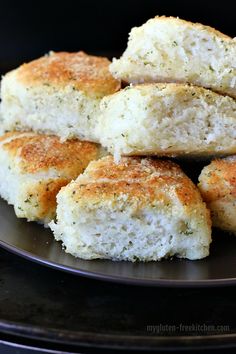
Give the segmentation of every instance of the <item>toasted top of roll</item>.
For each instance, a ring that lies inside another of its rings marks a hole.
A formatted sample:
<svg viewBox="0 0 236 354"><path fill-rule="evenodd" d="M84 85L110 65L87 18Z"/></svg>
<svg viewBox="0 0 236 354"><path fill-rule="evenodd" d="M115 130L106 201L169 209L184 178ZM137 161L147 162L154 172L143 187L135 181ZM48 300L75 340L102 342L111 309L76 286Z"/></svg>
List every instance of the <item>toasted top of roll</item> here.
<svg viewBox="0 0 236 354"><path fill-rule="evenodd" d="M48 89L55 87L59 88L63 88L66 86L71 85L75 88L73 89L82 91L90 96L102 97L105 95L115 92L120 86L120 82L112 77L108 69L110 62L107 58L89 55L81 51L76 53L60 52L50 52L49 54L25 64L21 65L18 69L12 71L5 76L5 78L9 75L14 76L17 81L31 89L37 86L43 86Z"/></svg>
<svg viewBox="0 0 236 354"><path fill-rule="evenodd" d="M4 135L0 138L0 196L14 206L17 217L22 218L27 218L28 221L37 221L46 224L54 218L56 209L56 196L60 189L67 184L73 179L77 178L79 174L83 172L91 160L96 159L105 154L100 145L76 139L63 142L57 137L52 135L45 135L28 132L12 132Z"/></svg>
<svg viewBox="0 0 236 354"><path fill-rule="evenodd" d="M186 209L191 208L191 204L202 203L200 195L197 189L189 178L184 173L177 164L173 162L147 158L122 158L118 165L112 156L108 156L96 161L92 161L82 175L76 181L71 183L67 188L67 192L74 191L72 199L80 204L92 199L96 203L101 204L114 201L120 196L125 195L125 200L129 199L132 201L135 208L140 207L144 204L162 200L167 204L170 202L169 198L176 196L181 204L186 205Z"/></svg>
<svg viewBox="0 0 236 354"><path fill-rule="evenodd" d="M236 156L235 155L222 159L213 160L209 165L204 167L199 177L199 182L198 186L202 195L202 196L211 212L213 226L230 232L236 234L236 220L235 216L236 194Z"/></svg>
<svg viewBox="0 0 236 354"><path fill-rule="evenodd" d="M206 202L218 201L217 200L230 198L235 200L236 196L236 154L223 159L217 159L212 161L209 165L204 167L199 178L200 183L199 186L201 190L203 197Z"/></svg>
<svg viewBox="0 0 236 354"><path fill-rule="evenodd" d="M58 137L51 135L47 135L28 132L10 132L0 137L0 145L4 151L6 151L11 160L14 160L14 164L18 167L21 173L28 174L39 174L52 170L60 171L60 176L67 177L70 179L76 178L78 174L78 170L83 171L83 170L91 160L96 159L100 153L100 146L97 144L76 139L68 140L62 143Z"/></svg>

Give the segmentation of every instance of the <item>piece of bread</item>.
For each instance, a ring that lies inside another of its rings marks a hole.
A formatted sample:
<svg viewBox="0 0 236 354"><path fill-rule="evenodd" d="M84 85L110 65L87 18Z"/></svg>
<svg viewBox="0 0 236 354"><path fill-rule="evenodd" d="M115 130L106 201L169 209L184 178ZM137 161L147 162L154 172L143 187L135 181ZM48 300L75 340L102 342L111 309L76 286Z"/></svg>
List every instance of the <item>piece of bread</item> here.
<svg viewBox="0 0 236 354"><path fill-rule="evenodd" d="M232 156L220 160L220 159L212 161L208 166L204 167L199 177L199 182L198 186L203 197L212 213L213 226L236 234L236 156Z"/></svg>
<svg viewBox="0 0 236 354"><path fill-rule="evenodd" d="M73 53L61 52L55 53L51 51L48 55L21 66L19 68L8 73L3 77L1 87L1 111L4 122L4 127L6 131L20 130L30 130L58 135L64 139L74 137L84 140L93 141L98 141L94 135L94 128L99 110L99 104L102 97L115 92L120 88L120 81L114 79L108 69L110 61L106 58L88 55L83 52Z"/></svg>
<svg viewBox="0 0 236 354"><path fill-rule="evenodd" d="M181 170L178 165L171 162L145 158L123 158L119 164L115 163L111 155L95 162L91 162L84 173L61 190L57 197L57 223L53 222L49 224L54 233L56 240L62 240L65 250L75 256L85 259L92 259L99 258L116 260L145 261L154 261L173 256L191 259L199 259L205 257L209 254L209 245L211 241L211 224L208 211L201 198L199 191L188 177Z"/></svg>
<svg viewBox="0 0 236 354"><path fill-rule="evenodd" d="M16 215L20 218L26 218L30 221L36 220L42 223L46 224L55 216L56 202L56 195L62 186L64 186L84 171L90 161L99 158L102 151L98 144L82 141L75 139L61 143L59 137L28 132L12 132L6 134L0 138L0 195L10 204L14 205Z"/></svg>
<svg viewBox="0 0 236 354"><path fill-rule="evenodd" d="M100 138L100 142L119 160L120 155L148 155L171 156L188 155L202 157L212 155L223 155L236 153L236 102L233 98L218 94L210 90L185 84L159 84L146 84L128 87L112 95L105 97L101 103L101 115L97 129L97 134Z"/></svg>
<svg viewBox="0 0 236 354"><path fill-rule="evenodd" d="M131 30L127 48L119 60L114 59L110 67L111 72L115 77L130 83L157 82L177 82L188 83L212 89L221 93L229 95L236 98L236 40L229 37L210 27L199 24L186 21L172 17L158 16L150 20L140 27L136 27Z"/></svg>

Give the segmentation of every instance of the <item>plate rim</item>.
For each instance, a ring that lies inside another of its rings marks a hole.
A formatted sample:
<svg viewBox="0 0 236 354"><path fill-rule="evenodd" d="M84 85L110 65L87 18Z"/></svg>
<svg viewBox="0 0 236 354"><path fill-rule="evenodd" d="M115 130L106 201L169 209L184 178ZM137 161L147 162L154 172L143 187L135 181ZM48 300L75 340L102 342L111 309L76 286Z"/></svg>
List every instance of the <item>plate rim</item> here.
<svg viewBox="0 0 236 354"><path fill-rule="evenodd" d="M28 251L8 243L0 239L0 247L14 254L27 260L41 265L46 266L52 269L69 273L74 275L96 280L129 285L138 286L156 287L183 288L204 288L230 286L236 286L236 278L222 278L199 280L195 280L159 279L151 280L153 279L142 279L125 277L121 275L120 276L112 275L107 275L103 273L96 272L85 270L83 270L52 261Z"/></svg>
<svg viewBox="0 0 236 354"><path fill-rule="evenodd" d="M21 322L2 320L0 318L0 331L7 334L39 341L46 343L52 343L64 345L79 346L85 347L89 345L89 347L96 348L112 349L151 350L166 351L178 349L178 350L203 349L236 348L236 332L232 333L199 335L160 336L148 335L130 335L107 333L95 333L91 331L71 330L60 329L49 327L44 327L37 325L25 324ZM140 344L142 344L143 348L140 348Z"/></svg>

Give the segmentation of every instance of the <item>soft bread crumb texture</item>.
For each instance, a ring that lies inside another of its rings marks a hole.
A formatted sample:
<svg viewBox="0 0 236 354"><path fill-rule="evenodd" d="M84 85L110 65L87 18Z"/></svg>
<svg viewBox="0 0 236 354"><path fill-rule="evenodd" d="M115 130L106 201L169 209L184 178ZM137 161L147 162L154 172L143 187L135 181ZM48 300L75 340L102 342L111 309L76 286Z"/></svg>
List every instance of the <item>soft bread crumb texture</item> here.
<svg viewBox="0 0 236 354"><path fill-rule="evenodd" d="M205 157L211 155L224 155L236 153L236 102L233 98L215 93L210 90L186 84L159 83L157 84L146 84L128 87L112 95L105 97L101 102L101 115L98 121L97 134L102 144L119 160L121 155L135 155L186 156Z"/></svg>
<svg viewBox="0 0 236 354"><path fill-rule="evenodd" d="M114 59L110 67L110 71L115 77L130 83L157 82L177 82L188 83L212 89L221 93L227 94L236 98L236 38L233 39L210 27L197 23L193 23L172 17L158 16L149 20L142 26L133 28L130 33L127 48L120 59Z"/></svg>
<svg viewBox="0 0 236 354"><path fill-rule="evenodd" d="M18 218L27 218L28 221L37 221L46 224L55 217L56 203L56 196L60 189L84 171L90 161L101 157L101 149L99 145L93 143L81 141L75 139L61 143L58 137L27 132L11 132L0 137L0 194L8 203L13 205Z"/></svg>
<svg viewBox="0 0 236 354"><path fill-rule="evenodd" d="M203 198L211 211L212 216L213 226L236 234L236 156L231 156L226 158L212 161L209 165L204 167L199 177L199 182L198 186Z"/></svg>
<svg viewBox="0 0 236 354"><path fill-rule="evenodd" d="M108 156L90 163L84 173L61 190L57 196L57 221L49 224L54 233L55 239L62 241L65 251L76 257L89 260L98 258L105 259L137 261L155 261L174 256L191 259L200 259L209 255L209 247L211 240L211 223L208 210L202 200L198 189L175 163L146 158L122 158L119 164L115 163L112 156Z"/></svg>
<svg viewBox="0 0 236 354"><path fill-rule="evenodd" d="M98 141L94 134L94 129L99 111L99 104L102 97L115 92L120 89L120 81L113 78L108 69L109 63L108 58L92 56L82 52L75 53L59 52L57 53L51 52L45 56L26 64L21 65L19 68L8 73L3 77L1 85L1 113L3 120L3 124L5 131L20 130L30 130L58 135L63 139L74 137L80 138L81 140Z"/></svg>

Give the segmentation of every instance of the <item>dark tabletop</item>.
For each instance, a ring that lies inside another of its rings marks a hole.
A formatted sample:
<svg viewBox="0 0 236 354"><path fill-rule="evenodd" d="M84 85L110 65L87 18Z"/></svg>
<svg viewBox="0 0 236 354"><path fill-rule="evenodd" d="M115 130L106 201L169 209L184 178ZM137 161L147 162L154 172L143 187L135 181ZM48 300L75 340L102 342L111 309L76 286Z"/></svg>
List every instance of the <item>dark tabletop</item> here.
<svg viewBox="0 0 236 354"><path fill-rule="evenodd" d="M186 348L190 350L216 347L233 348L236 344L236 326L235 322L236 304L236 287L187 289L152 288L123 285L91 280L51 269L31 262L0 249L0 337L2 341L43 348L66 350L73 352L106 352L111 349L157 350ZM21 354L26 353L12 348L8 351L0 348L0 354L17 353Z"/></svg>

